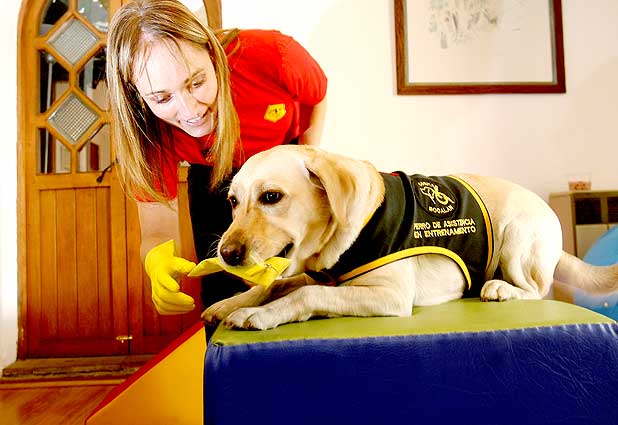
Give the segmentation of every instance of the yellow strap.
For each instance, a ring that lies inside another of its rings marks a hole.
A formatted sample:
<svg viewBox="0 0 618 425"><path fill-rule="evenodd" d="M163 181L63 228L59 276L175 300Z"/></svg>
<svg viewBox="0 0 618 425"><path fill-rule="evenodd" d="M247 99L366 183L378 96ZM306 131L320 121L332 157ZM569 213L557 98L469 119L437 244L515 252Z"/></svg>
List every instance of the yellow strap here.
<svg viewBox="0 0 618 425"><path fill-rule="evenodd" d="M471 278L468 270L462 258L454 252L445 248L430 246L418 247L410 248L390 254L370 262L338 277L337 281L341 283L382 266L401 259L423 254L439 254L444 255L454 260L460 267L465 277L468 284L468 289L471 289Z"/></svg>
<svg viewBox="0 0 618 425"><path fill-rule="evenodd" d="M230 266L224 263L217 257L215 258L209 258L202 261L187 275L190 277L197 277L206 275L221 271L224 271L237 276L251 283L267 287L284 272L291 262L288 258L273 257L260 264L256 264L248 266Z"/></svg>
<svg viewBox="0 0 618 425"><path fill-rule="evenodd" d="M489 214L486 207L484 203L474 188L465 181L458 177L451 175L450 177L460 182L463 186L467 188L471 195L473 196L482 212L485 223L485 226L487 234L487 240L488 246L486 263L485 272L489 269L490 264L493 254L493 230Z"/></svg>

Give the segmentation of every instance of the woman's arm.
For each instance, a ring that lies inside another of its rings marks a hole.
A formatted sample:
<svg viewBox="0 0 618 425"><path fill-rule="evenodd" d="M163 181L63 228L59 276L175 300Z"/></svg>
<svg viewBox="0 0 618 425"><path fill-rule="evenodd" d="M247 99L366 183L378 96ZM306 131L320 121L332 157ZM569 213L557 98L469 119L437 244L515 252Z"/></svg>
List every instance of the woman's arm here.
<svg viewBox="0 0 618 425"><path fill-rule="evenodd" d="M146 255L152 248L172 239L175 240L177 247L181 247L178 212L178 202L175 198L168 206L162 203L154 202L137 202L141 234L141 249L140 251L143 263Z"/></svg>
<svg viewBox="0 0 618 425"><path fill-rule="evenodd" d="M195 267L195 263L177 256L176 250L180 245L177 202L176 198L171 204L171 208L165 204L153 202L149 203L145 202L138 203L138 208L142 238L141 255L145 270L151 280L152 300L159 314L176 314L185 313L194 309L195 305L193 298L186 294L180 292L179 280Z"/></svg>
<svg viewBox="0 0 618 425"><path fill-rule="evenodd" d="M314 145L320 145L326 110L327 84L326 75L318 63L303 46L291 37L277 32L272 33L282 61L273 61L274 64L279 64L278 68L274 65L274 73L279 75L282 86L299 105L300 111L301 134L299 136L299 144Z"/></svg>
<svg viewBox="0 0 618 425"><path fill-rule="evenodd" d="M316 104L313 108L309 121L309 126L305 132L299 136L299 144L319 146L321 141L323 126L326 110L326 95L318 104Z"/></svg>

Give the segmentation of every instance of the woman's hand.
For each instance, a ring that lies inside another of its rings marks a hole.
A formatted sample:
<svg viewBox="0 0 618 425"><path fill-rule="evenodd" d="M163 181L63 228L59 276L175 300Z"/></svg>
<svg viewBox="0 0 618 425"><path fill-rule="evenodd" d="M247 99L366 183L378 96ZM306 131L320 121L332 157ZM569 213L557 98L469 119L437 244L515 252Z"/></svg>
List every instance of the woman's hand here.
<svg viewBox="0 0 618 425"><path fill-rule="evenodd" d="M152 299L158 312L166 315L186 313L194 309L195 305L194 299L188 295L180 292L179 280L186 275L195 267L195 263L177 256L176 242L179 238L178 209L177 199L173 199L169 205L153 202L138 202L138 208L141 232L142 256L146 272L151 280L152 292Z"/></svg>
<svg viewBox="0 0 618 425"><path fill-rule="evenodd" d="M164 315L180 314L192 311L195 307L194 299L190 296L180 291L179 280L190 272L195 267L195 263L176 256L176 249L174 240L170 240L151 249L147 254L145 260L145 270L151 280L152 292L152 300L158 312Z"/></svg>

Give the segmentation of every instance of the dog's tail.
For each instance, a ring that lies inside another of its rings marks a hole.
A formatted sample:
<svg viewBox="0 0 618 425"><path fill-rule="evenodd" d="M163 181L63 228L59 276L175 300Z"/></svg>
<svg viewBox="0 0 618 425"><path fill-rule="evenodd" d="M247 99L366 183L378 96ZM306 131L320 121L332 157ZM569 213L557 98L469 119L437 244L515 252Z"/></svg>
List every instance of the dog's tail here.
<svg viewBox="0 0 618 425"><path fill-rule="evenodd" d="M563 252L554 273L555 279L568 285L576 287L592 294L606 294L614 291L618 291L618 264L607 266L596 266L589 264L570 254Z"/></svg>

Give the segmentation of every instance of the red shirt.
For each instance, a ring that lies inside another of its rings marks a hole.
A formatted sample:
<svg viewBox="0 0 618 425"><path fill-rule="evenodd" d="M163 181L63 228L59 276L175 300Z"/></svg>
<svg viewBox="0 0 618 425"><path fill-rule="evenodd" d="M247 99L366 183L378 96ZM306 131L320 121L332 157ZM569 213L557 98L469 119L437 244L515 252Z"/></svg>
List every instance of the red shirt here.
<svg viewBox="0 0 618 425"><path fill-rule="evenodd" d="M302 46L292 38L277 31L257 30L243 30L226 49L230 70L230 80L233 101L240 121L240 140L241 150L237 149L233 164L238 167L254 154L293 140L307 129L313 107L323 99L326 93L327 80L324 73L318 64ZM178 173L178 162L185 161L195 164L207 164L201 152L212 144L214 133L200 138L194 138L178 128L171 126L172 140L162 140L163 151L163 178L170 198L177 197Z"/></svg>

